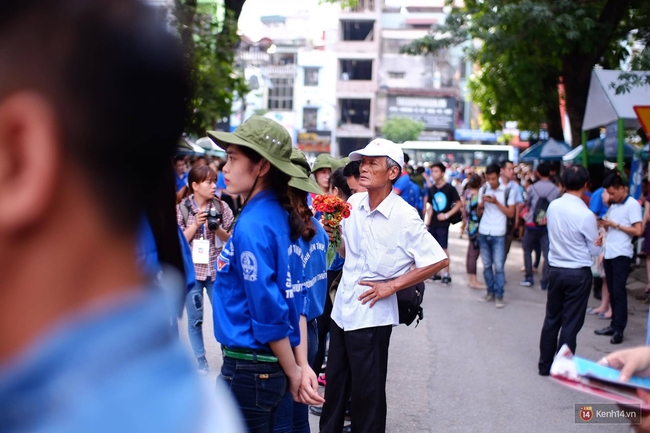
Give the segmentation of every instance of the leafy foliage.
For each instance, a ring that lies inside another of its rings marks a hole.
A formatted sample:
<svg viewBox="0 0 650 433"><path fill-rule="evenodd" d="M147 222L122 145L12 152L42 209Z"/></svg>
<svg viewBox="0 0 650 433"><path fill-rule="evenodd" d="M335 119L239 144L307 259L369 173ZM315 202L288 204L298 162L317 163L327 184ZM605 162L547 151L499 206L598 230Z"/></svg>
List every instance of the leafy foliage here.
<svg viewBox="0 0 650 433"><path fill-rule="evenodd" d="M384 137L396 143L401 143L407 141L417 140L419 136L425 128L424 122L412 120L412 119L404 117L395 117L387 120L384 124L381 131Z"/></svg>
<svg viewBox="0 0 650 433"><path fill-rule="evenodd" d="M235 11L227 10L222 20L216 19L212 5L207 6L197 5L196 1L175 0L175 23L186 49L191 76L192 94L189 103L189 118L185 133L195 136L204 136L206 131L215 128L219 120L230 116L233 99L245 95L249 90L244 78L234 67L235 48L239 38L236 32Z"/></svg>
<svg viewBox="0 0 650 433"><path fill-rule="evenodd" d="M648 39L650 2L639 0L466 0L464 8L454 8L443 25L435 26L429 35L401 48L403 53L415 55L432 53L448 47L464 44L467 57L478 66L479 72L470 77L469 87L472 100L480 106L484 120L483 128L493 130L500 129L503 123L510 120L518 121L521 127L536 130L542 122L548 123L551 136L561 135L558 86L562 82L566 92L566 106L574 131L580 132L591 70L596 63L613 69L631 54L621 43L631 37L645 45Z"/></svg>

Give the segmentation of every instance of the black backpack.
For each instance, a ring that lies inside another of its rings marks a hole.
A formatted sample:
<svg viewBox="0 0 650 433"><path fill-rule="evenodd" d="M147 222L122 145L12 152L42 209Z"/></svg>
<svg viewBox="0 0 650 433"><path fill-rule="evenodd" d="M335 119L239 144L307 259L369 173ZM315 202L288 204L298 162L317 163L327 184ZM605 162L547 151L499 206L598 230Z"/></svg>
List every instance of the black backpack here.
<svg viewBox="0 0 650 433"><path fill-rule="evenodd" d="M550 203L547 197L539 197L535 205L533 212L533 221L537 227L546 227L547 223L546 213Z"/></svg>
<svg viewBox="0 0 650 433"><path fill-rule="evenodd" d="M423 316L423 310L421 306L423 299L425 287L424 281L412 286L408 287L397 292L397 297L399 316L399 323L403 323L409 326L417 318L416 328Z"/></svg>

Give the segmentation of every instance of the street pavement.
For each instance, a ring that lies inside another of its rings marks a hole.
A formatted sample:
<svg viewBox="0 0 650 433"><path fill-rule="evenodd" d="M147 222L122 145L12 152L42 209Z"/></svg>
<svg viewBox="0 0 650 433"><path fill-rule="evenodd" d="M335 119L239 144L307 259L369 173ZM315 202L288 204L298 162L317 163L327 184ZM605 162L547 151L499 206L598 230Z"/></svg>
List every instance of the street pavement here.
<svg viewBox="0 0 650 433"><path fill-rule="evenodd" d="M476 301L484 292L469 288L465 267L465 257L468 240L459 238L459 227L452 227L449 249L453 282L448 286L428 281L423 304L425 318L417 327L400 325L394 329L391 340L387 386L388 404L387 433L452 432L625 432L630 430L624 425L593 425L588 427L574 423L574 404L598 403L604 401L564 387L537 373L538 343L545 312L546 292L539 290L539 276L533 288L521 287L522 250L518 241L514 241L506 263L505 309L496 309L493 303L483 303ZM648 305L639 301L638 291L629 296L629 320L623 344L616 346L609 344L609 337L594 335L593 331L610 323L589 314L578 337L577 355L596 360L614 350L645 344ZM205 379L211 383L215 380L221 364L219 347L212 335L212 318L208 307L204 328L207 356L212 372ZM188 345L186 322L180 323L181 337ZM310 415L312 431L318 432L318 417ZM479 259L479 279L483 281L482 266ZM588 305L597 306L599 301L592 298Z"/></svg>

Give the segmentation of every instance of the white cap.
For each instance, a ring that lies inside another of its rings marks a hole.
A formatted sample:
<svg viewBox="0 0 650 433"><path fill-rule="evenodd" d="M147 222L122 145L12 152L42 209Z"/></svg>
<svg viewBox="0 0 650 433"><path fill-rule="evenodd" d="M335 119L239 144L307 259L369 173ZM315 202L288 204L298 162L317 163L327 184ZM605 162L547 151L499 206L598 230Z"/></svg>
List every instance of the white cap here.
<svg viewBox="0 0 650 433"><path fill-rule="evenodd" d="M400 167L404 167L404 152L400 146L389 140L381 138L376 138L369 143L364 149L352 152L348 155L351 161L357 161L361 160L363 156L369 156L373 157L384 156L388 157L398 163Z"/></svg>

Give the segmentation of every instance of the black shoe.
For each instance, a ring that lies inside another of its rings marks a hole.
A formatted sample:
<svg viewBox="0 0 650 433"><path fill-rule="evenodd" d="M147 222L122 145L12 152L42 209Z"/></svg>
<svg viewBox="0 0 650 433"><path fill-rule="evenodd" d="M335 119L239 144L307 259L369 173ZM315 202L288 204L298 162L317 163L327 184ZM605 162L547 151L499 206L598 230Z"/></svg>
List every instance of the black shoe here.
<svg viewBox="0 0 650 433"><path fill-rule="evenodd" d="M610 343L613 344L621 344L623 341L623 333L617 332L615 332L610 340Z"/></svg>
<svg viewBox="0 0 650 433"><path fill-rule="evenodd" d="M434 281L440 280L443 278L438 274L436 274L429 278Z"/></svg>
<svg viewBox="0 0 650 433"><path fill-rule="evenodd" d="M452 281L451 277L447 275L447 276L442 277L441 282L444 284L449 285Z"/></svg>
<svg viewBox="0 0 650 433"><path fill-rule="evenodd" d="M309 406L309 411L313 414L317 416L321 416L322 414L323 407L321 406Z"/></svg>
<svg viewBox="0 0 650 433"><path fill-rule="evenodd" d="M610 326L606 327L598 330L596 330L593 332L597 335L601 335L612 336L616 334L615 330ZM621 342L622 340L622 333L621 335Z"/></svg>
<svg viewBox="0 0 650 433"><path fill-rule="evenodd" d="M544 370L540 369L539 371L539 375L542 376L549 376L550 374L550 370Z"/></svg>

